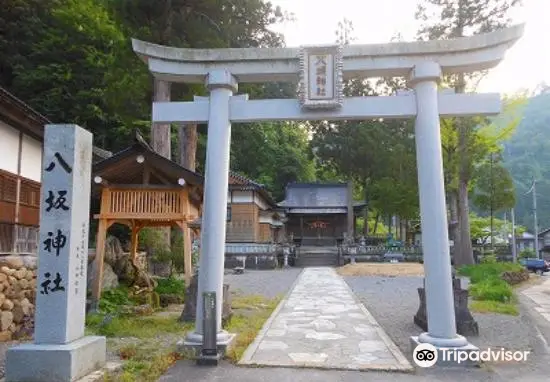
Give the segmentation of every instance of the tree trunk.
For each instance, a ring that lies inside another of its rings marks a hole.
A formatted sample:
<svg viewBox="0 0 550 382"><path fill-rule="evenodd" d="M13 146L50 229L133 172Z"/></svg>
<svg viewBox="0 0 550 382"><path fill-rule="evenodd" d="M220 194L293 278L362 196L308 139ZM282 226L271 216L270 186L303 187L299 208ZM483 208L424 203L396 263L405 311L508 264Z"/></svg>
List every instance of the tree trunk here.
<svg viewBox="0 0 550 382"><path fill-rule="evenodd" d="M368 224L368 205L364 207L363 216L364 219L363 234L366 238L367 237L369 233ZM368 203L368 182L366 179L363 183L365 188L365 203Z"/></svg>
<svg viewBox="0 0 550 382"><path fill-rule="evenodd" d="M171 128L170 124L154 124L152 125L151 140L151 145L154 151L163 156L171 160ZM171 83L169 82L159 80L155 78L154 81L154 102L169 102L171 99ZM171 249L171 231L170 227L157 228L161 234L162 239L159 245L167 249ZM154 267L154 274L159 276L168 277L171 272L171 266L170 261L166 263L157 263Z"/></svg>
<svg viewBox="0 0 550 382"><path fill-rule="evenodd" d="M196 171L196 154L198 138L197 129L197 125L193 124L183 125L183 124L178 126L179 159L179 163L184 167L192 171Z"/></svg>
<svg viewBox="0 0 550 382"><path fill-rule="evenodd" d="M464 121L464 119L457 119L458 135L458 147L457 154L459 159L458 178L458 225L460 240L460 245L455 250L454 262L455 266L474 264L474 261L470 233L469 214L468 191L468 185L470 177L470 170L469 172L470 161L468 149L469 131L468 121ZM456 93L465 93L465 78L464 74L459 74L455 88ZM462 35L462 29L459 34Z"/></svg>
<svg viewBox="0 0 550 382"><path fill-rule="evenodd" d="M458 208L458 197L456 191L450 191L448 195L449 199L450 215L450 236L453 241L453 256L457 256L457 253L459 253L461 248L461 240L459 227Z"/></svg>
<svg viewBox="0 0 550 382"><path fill-rule="evenodd" d="M377 213L375 218L375 222L373 230L373 234L376 234L378 226L380 215L381 214Z"/></svg>
<svg viewBox="0 0 550 382"><path fill-rule="evenodd" d="M491 243L491 250L494 251L494 214L492 206L491 205L490 212L490 225Z"/></svg>
<svg viewBox="0 0 550 382"><path fill-rule="evenodd" d="M459 250L455 252L455 260L454 262L455 266L467 265L474 264L472 245L470 235L469 213L468 196L468 185L464 182L459 182L458 203L458 208L460 241L461 243Z"/></svg>
<svg viewBox="0 0 550 382"><path fill-rule="evenodd" d="M170 124L157 123L152 125L151 143L153 150L159 154L171 160L171 133ZM171 83L164 81L154 78L154 102L170 102L171 98Z"/></svg>

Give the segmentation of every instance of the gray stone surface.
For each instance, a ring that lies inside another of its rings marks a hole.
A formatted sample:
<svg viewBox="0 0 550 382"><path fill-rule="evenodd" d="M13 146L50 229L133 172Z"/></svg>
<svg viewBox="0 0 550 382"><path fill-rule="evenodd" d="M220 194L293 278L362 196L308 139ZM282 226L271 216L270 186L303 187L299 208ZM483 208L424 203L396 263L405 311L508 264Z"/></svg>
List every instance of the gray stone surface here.
<svg viewBox="0 0 550 382"><path fill-rule="evenodd" d="M542 317L550 323L550 279L549 279L538 285L533 286L521 292L530 299L534 304L534 310L539 313Z"/></svg>
<svg viewBox="0 0 550 382"><path fill-rule="evenodd" d="M6 371L6 382L71 382L83 377L94 371L103 367L106 362L106 337L88 336L64 345L51 345L23 344L9 349L7 353L7 362L9 366Z"/></svg>
<svg viewBox="0 0 550 382"><path fill-rule="evenodd" d="M84 335L84 331L87 272L89 215L91 178L92 134L77 125L47 125L45 129L41 194L40 225L34 341L43 344L64 344L79 339Z"/></svg>
<svg viewBox="0 0 550 382"><path fill-rule="evenodd" d="M548 379L548 370L531 370L531 373L517 372L515 365L502 370L491 370L487 368L440 368L418 369L414 374L404 373L373 371L364 372L354 371L282 368L249 368L237 367L226 362L222 362L219 367L209 368L197 366L191 361L180 361L160 378L158 382L212 382L227 381L250 382L382 382L469 382L540 382Z"/></svg>
<svg viewBox="0 0 550 382"><path fill-rule="evenodd" d="M369 372L330 370L282 368L273 367L263 368L249 368L237 367L227 362L223 362L216 368L197 367L193 361L178 361L158 382L209 382L228 381L251 382L324 382L328 381L347 382L377 382L381 381L408 382L462 382L466 381L477 382L536 382L546 380L550 374L550 363L546 342L538 332L541 320L544 325L545 321L541 315L539 321L531 320L530 312L522 307L520 317L491 314L473 314L480 326L480 336L473 341L479 346L504 347L511 349L533 349L533 356L524 364L509 364L485 365L480 368L417 368L414 374L394 373L374 371ZM410 336L422 332L413 323L411 317L418 307L417 288L422 286L422 277L346 277L345 279L369 310L406 356L410 356ZM300 270L292 269L288 271L267 271L247 272L243 275L226 275L225 281L245 294L264 294L268 297L284 292L289 288ZM533 302L521 293L520 298L528 303ZM546 336L550 341L550 327Z"/></svg>
<svg viewBox="0 0 550 382"><path fill-rule="evenodd" d="M332 268L305 268L290 294L280 305L272 315L255 341L247 350L240 361L241 365L253 365L307 367L349 370L413 370L410 364L369 313L356 299L346 283Z"/></svg>
<svg viewBox="0 0 550 382"><path fill-rule="evenodd" d="M419 334L423 331L414 324L413 317L418 308L418 297L417 288L422 287L422 277L364 277L348 276L345 280L378 322L402 351L408 354L410 346L409 340L411 336ZM511 349L524 350L532 348L533 336L531 323L525 313L521 312L520 316L472 313L479 326L479 337L468 337L469 341L480 347L503 347Z"/></svg>
<svg viewBox="0 0 550 382"><path fill-rule="evenodd" d="M286 268L288 269L265 270L253 270L245 269L244 274L237 275L227 271L224 277L224 282L230 284L230 291L233 293L247 295L260 295L269 298L273 298L286 294L300 273L302 269L294 268Z"/></svg>

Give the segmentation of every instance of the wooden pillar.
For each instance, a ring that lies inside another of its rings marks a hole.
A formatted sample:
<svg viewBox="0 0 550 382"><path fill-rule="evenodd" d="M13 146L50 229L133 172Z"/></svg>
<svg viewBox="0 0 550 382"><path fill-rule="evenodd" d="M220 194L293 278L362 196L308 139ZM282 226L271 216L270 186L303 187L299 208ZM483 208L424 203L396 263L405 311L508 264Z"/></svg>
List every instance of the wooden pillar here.
<svg viewBox="0 0 550 382"><path fill-rule="evenodd" d="M185 279L186 287L190 286L193 273L192 256L192 239L191 230L186 223L182 223L183 245L184 266L185 274Z"/></svg>
<svg viewBox="0 0 550 382"><path fill-rule="evenodd" d="M300 236L301 240L303 240L304 232L304 225L303 216L300 216Z"/></svg>
<svg viewBox="0 0 550 382"><path fill-rule="evenodd" d="M135 263L137 258L138 242L139 244L138 237L140 229L136 224L132 225L131 239L130 254L131 261L134 265Z"/></svg>
<svg viewBox="0 0 550 382"><path fill-rule="evenodd" d="M349 181L347 185L347 229L348 237L351 239L349 240L354 239L354 221L353 198L353 185L352 181Z"/></svg>
<svg viewBox="0 0 550 382"><path fill-rule="evenodd" d="M105 250L105 245L106 237L108 226L108 221L105 219L99 219L98 229L96 243L96 253L94 261L93 269L95 269L95 276L93 280L92 289L92 301L91 310L97 312L99 308L99 302L101 295L102 288L103 270Z"/></svg>

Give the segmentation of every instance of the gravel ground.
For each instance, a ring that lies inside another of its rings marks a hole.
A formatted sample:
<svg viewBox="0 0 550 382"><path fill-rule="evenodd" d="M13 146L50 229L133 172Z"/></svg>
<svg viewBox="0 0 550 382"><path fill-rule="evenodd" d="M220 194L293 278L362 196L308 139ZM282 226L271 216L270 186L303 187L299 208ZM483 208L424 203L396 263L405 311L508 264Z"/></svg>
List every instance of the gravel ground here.
<svg viewBox="0 0 550 382"><path fill-rule="evenodd" d="M413 318L419 307L417 288L422 287L422 277L371 277L345 277L346 281L368 309L401 349L409 347L408 337L421 333L421 329L413 323ZM480 337L470 339L475 345L483 347L502 347L517 350L530 349L529 328L525 321L526 317L521 315L519 317L496 314L481 314L473 313L474 317L478 323L480 332Z"/></svg>
<svg viewBox="0 0 550 382"><path fill-rule="evenodd" d="M405 355L411 359L409 339L410 335L418 335L422 331L412 322L419 305L417 288L422 286L422 277L355 277L351 276L344 278L374 317ZM531 350L532 354L526 363L511 365L491 365L492 373L488 380L527 380L532 376L546 375L542 378L547 380L550 370L550 361L541 344L532 320L522 306L518 317L514 316L495 314L483 314L473 313L474 317L479 324L480 336L467 338L482 350L489 347L498 349L502 347L512 350ZM468 377L477 380L486 380L482 373L471 370L467 373L475 373Z"/></svg>
<svg viewBox="0 0 550 382"><path fill-rule="evenodd" d="M297 277L301 273L301 268L288 268L290 269L266 270L245 270L244 274L236 275L231 271L226 273L224 282L230 284L230 291L247 295L255 294L264 296L268 298L274 298L280 295L285 295L293 285Z"/></svg>

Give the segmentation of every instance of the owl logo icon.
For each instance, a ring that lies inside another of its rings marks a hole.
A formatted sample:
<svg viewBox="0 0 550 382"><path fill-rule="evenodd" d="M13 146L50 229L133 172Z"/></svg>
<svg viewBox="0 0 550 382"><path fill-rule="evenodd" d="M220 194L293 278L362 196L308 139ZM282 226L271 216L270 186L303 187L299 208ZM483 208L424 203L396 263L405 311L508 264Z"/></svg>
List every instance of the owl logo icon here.
<svg viewBox="0 0 550 382"><path fill-rule="evenodd" d="M413 352L413 359L417 366L424 368L432 367L436 364L438 357L438 350L431 344L424 343L418 345Z"/></svg>

